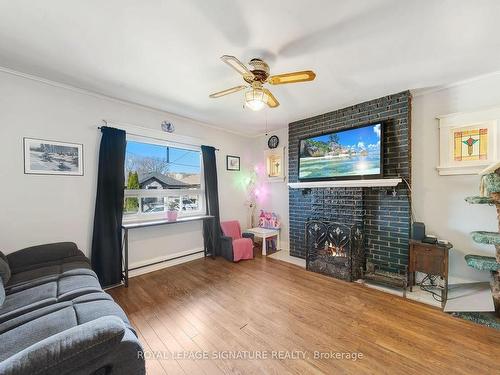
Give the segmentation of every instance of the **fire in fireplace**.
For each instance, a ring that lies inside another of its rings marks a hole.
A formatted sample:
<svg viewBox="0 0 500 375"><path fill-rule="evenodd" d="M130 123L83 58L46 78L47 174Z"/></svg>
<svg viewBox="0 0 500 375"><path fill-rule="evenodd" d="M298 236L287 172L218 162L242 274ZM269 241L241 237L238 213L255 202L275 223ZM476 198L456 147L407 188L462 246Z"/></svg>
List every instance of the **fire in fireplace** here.
<svg viewBox="0 0 500 375"><path fill-rule="evenodd" d="M347 257L347 252L344 246L337 246L333 244L326 242L327 253L333 257Z"/></svg>

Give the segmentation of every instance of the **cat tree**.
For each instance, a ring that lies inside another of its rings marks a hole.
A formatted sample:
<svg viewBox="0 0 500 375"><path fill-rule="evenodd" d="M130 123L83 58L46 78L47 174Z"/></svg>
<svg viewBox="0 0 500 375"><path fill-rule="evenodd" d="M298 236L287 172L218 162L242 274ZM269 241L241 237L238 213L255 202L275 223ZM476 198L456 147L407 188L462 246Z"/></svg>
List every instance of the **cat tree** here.
<svg viewBox="0 0 500 375"><path fill-rule="evenodd" d="M471 233L472 239L477 243L494 245L496 249L496 257L481 256L470 254L465 256L465 260L469 266L479 270L488 271L491 273L491 287L493 299L495 306L496 315L500 317L500 163L497 163L484 170L481 174L481 179L480 196L474 196L466 198L467 202L473 204L486 204L496 206L499 225L499 232L476 231Z"/></svg>

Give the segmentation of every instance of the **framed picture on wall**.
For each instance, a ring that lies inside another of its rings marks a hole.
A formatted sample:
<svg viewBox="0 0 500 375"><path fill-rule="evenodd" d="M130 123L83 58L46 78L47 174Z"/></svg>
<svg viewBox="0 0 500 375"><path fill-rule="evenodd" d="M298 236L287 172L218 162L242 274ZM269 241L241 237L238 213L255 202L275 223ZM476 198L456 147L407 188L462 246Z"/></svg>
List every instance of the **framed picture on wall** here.
<svg viewBox="0 0 500 375"><path fill-rule="evenodd" d="M440 146L439 165L436 167L440 175L453 175L476 174L489 165L495 162L498 158L500 146L500 137L498 137L500 117L500 108L495 108L482 111L444 115L438 117L439 123Z"/></svg>
<svg viewBox="0 0 500 375"><path fill-rule="evenodd" d="M83 176L83 145L79 144L30 138L24 138L24 174L31 174L66 175Z"/></svg>
<svg viewBox="0 0 500 375"><path fill-rule="evenodd" d="M240 157L236 156L228 155L226 155L226 169L229 171L240 171Z"/></svg>

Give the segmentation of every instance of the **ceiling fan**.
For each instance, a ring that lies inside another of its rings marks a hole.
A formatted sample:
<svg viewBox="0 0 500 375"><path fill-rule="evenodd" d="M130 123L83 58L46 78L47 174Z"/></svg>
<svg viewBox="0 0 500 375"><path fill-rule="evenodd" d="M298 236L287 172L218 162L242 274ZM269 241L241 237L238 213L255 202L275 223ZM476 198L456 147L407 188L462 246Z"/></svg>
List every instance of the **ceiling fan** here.
<svg viewBox="0 0 500 375"><path fill-rule="evenodd" d="M217 98L243 90L248 89L245 93L245 105L255 111L261 110L266 104L271 108L279 107L279 102L268 89L263 87L264 83L269 83L275 85L311 81L315 79L315 73L310 70L294 72L270 76L270 70L268 64L260 58L254 58L250 60L249 64L252 68L250 69L234 56L224 55L220 59L241 74L247 84L237 86L209 95L210 98Z"/></svg>

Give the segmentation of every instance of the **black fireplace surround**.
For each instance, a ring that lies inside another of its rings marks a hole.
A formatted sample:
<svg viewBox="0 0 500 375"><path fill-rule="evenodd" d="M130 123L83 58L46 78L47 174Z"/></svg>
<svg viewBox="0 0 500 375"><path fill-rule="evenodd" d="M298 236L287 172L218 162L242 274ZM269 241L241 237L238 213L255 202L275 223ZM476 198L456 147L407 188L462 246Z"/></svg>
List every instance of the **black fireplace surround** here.
<svg viewBox="0 0 500 375"><path fill-rule="evenodd" d="M364 264L364 249L362 229L358 225L351 226L329 221L309 220L306 225L306 269L349 281L353 281L361 277Z"/></svg>
<svg viewBox="0 0 500 375"><path fill-rule="evenodd" d="M298 160L299 140L317 134L346 129L370 123L385 122L383 145L384 165L384 178L400 177L407 180L394 188L373 187L289 189L290 251L291 255L303 258L307 258L306 228L308 223L314 221L336 223L343 225L350 229L357 228L362 231L363 245L362 243L363 262L368 261L375 264L381 270L398 273L404 272L408 263L408 244L410 229L410 192L406 183L411 184L411 128L411 94L406 91L289 124L289 182L298 182ZM326 268L334 269L333 276L348 280L347 273L338 269L338 261L327 262L319 270L310 258L306 259L310 269L325 273ZM351 263L350 270L352 279L357 276L356 266Z"/></svg>

